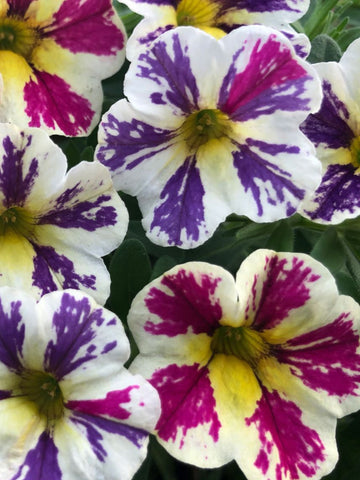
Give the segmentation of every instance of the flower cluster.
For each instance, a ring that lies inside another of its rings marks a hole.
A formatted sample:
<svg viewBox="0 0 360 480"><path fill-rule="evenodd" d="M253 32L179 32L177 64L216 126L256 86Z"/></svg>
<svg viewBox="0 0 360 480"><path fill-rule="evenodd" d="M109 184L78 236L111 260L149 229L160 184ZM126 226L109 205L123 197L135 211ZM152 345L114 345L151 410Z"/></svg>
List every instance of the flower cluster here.
<svg viewBox="0 0 360 480"><path fill-rule="evenodd" d="M319 480L333 470L338 459L335 432L337 420L360 409L360 277L360 249L348 240L350 233L358 244L360 197L360 96L357 80L360 41L351 29L341 38L347 20L336 24L333 37L342 39L338 61L326 61L330 50L324 49L323 61L311 65L315 43L335 46L326 34L336 13L340 17L352 1L322 12L309 0L65 0L0 0L0 364L0 480L131 480L145 459L151 433L173 458L201 468L220 468L234 459L248 480ZM127 56L130 64L126 73L120 70Z"/></svg>

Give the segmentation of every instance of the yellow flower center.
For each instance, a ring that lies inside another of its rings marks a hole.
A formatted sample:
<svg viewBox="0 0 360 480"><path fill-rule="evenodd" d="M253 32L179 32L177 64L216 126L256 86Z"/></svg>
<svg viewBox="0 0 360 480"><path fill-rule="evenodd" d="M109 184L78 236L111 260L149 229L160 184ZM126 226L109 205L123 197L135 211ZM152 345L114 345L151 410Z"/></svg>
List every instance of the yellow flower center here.
<svg viewBox="0 0 360 480"><path fill-rule="evenodd" d="M271 348L270 344L265 340L261 333L254 330L248 327L242 327L220 326L215 332L211 344L211 348L214 353L220 353L228 355L233 355L249 364L255 370L260 360L270 354Z"/></svg>
<svg viewBox="0 0 360 480"><path fill-rule="evenodd" d="M351 162L356 168L360 167L360 136L358 136L353 139L351 144L350 146L351 158Z"/></svg>
<svg viewBox="0 0 360 480"><path fill-rule="evenodd" d="M23 57L28 60L30 59L32 52L37 42L38 38L37 30L24 21L15 17L4 17L0 19L0 50L6 50L11 51Z"/></svg>
<svg viewBox="0 0 360 480"><path fill-rule="evenodd" d="M231 123L226 114L216 109L205 109L191 114L185 121L181 127L181 131L189 148L195 150L202 145L206 144L209 140L222 138L228 136L231 130Z"/></svg>
<svg viewBox="0 0 360 480"><path fill-rule="evenodd" d="M64 412L64 400L63 395L57 380L50 374L45 372L33 370L27 370L22 373L19 388L19 393L35 404L40 415L45 416L48 422L54 421L62 417Z"/></svg>
<svg viewBox="0 0 360 480"><path fill-rule="evenodd" d="M177 22L179 26L192 26L196 27L213 26L215 25L216 17L219 10L219 6L215 3L209 0L181 0L178 5L177 10Z"/></svg>
<svg viewBox="0 0 360 480"><path fill-rule="evenodd" d="M5 236L8 231L11 230L18 234L23 236L27 238L31 237L34 230L35 225L33 217L22 207L12 207L3 212L0 216L0 236Z"/></svg>

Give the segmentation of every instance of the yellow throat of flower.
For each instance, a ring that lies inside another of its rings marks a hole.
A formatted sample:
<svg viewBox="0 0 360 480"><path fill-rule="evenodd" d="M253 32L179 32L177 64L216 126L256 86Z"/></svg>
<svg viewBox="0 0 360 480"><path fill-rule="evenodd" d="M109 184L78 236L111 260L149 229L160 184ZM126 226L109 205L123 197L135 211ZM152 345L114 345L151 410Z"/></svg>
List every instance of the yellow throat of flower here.
<svg viewBox="0 0 360 480"><path fill-rule="evenodd" d="M32 52L38 40L38 34L37 30L29 25L29 23L21 19L14 17L2 17L0 20L0 50L5 50L13 52L23 57L28 61L31 57Z"/></svg>
<svg viewBox="0 0 360 480"><path fill-rule="evenodd" d="M264 338L261 333L254 330L248 327L242 327L220 326L215 332L211 344L211 348L214 353L219 353L229 355L233 355L249 364L251 368L255 370L260 360L270 354L271 346Z"/></svg>
<svg viewBox="0 0 360 480"><path fill-rule="evenodd" d="M350 147L351 158L351 162L356 168L360 168L360 136L356 136L352 141Z"/></svg>
<svg viewBox="0 0 360 480"><path fill-rule="evenodd" d="M193 26L202 29L216 38L220 38L225 35L225 32L216 27L217 15L220 8L218 4L210 0L181 0L178 5L176 11L177 22L178 26Z"/></svg>
<svg viewBox="0 0 360 480"><path fill-rule="evenodd" d="M3 212L0 216L0 236L4 236L11 231L17 234L28 238L32 236L35 227L35 223L33 218L25 208L19 207L11 207Z"/></svg>

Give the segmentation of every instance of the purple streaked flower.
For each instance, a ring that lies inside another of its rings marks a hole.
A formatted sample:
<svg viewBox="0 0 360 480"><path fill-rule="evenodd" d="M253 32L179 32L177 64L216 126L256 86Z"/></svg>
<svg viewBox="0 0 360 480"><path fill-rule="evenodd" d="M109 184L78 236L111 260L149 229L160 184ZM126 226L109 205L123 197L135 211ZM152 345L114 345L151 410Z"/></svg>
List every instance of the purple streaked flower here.
<svg viewBox="0 0 360 480"><path fill-rule="evenodd" d="M318 63L314 65L321 79L324 95L320 110L316 113L310 115L302 125L301 129L315 145L316 153L322 164L323 173L321 182L315 193L307 196L301 206L301 213L305 216L316 222L327 224L337 224L345 220L357 217L360 213L360 109L359 71L360 39L351 44L342 57L339 63L333 62Z"/></svg>
<svg viewBox="0 0 360 480"><path fill-rule="evenodd" d="M270 28L254 25L241 27L219 40L193 27L180 27L164 34L152 44L151 48L132 63L126 76L124 90L128 100L119 100L104 116L100 125L96 158L110 169L116 188L137 197L143 214L143 224L148 236L154 243L192 248L207 240L227 215L233 212L250 217L253 221L266 222L292 215L307 192L313 192L320 182L320 165L314 154L314 145L299 131L299 126L309 113L317 110L321 100L321 89L319 79L311 66L296 55L289 41L281 34Z"/></svg>
<svg viewBox="0 0 360 480"><path fill-rule="evenodd" d="M1 423L0 476L2 480L58 480L79 479L130 480L146 456L149 431L153 430L160 414L160 404L157 392L142 376L129 373L123 366L130 354L130 347L121 323L113 313L101 307L88 295L76 290L57 291L44 295L38 302L31 296L21 290L5 287L0 287L0 417Z"/></svg>
<svg viewBox="0 0 360 480"><path fill-rule="evenodd" d="M110 0L59 0L55 1L43 0L3 0L0 7L0 69L4 82L4 100L0 106L0 122L12 122L22 127L41 127L51 134L61 134L69 136L88 135L99 121L103 98L101 80L114 74L122 66L125 56L125 31L122 23L115 11Z"/></svg>
<svg viewBox="0 0 360 480"><path fill-rule="evenodd" d="M124 238L128 223L128 212L114 188L108 170L97 162L82 162L67 172L67 160L61 150L51 141L46 132L33 128L21 130L10 124L0 124L0 286L7 285L24 289L30 292L37 298L46 293L59 289L71 288L83 290L91 294L101 304L105 303L110 291L110 280L108 272L101 257L115 249Z"/></svg>
<svg viewBox="0 0 360 480"><path fill-rule="evenodd" d="M145 17L136 27L130 37L126 48L127 56L131 61L135 59L139 53L144 52L150 47L151 43L163 33L179 26L192 26L200 29L219 39L234 29L244 25L261 24L277 29L286 35L291 40L299 56L306 57L310 51L310 42L305 35L297 33L289 24L297 20L305 14L309 6L309 0L267 0L267 2L256 0L127 0L118 0L127 5L133 11Z"/></svg>
<svg viewBox="0 0 360 480"><path fill-rule="evenodd" d="M257 250L245 260L237 273L236 280L221 267L200 262L191 262L175 267L147 285L134 299L128 317L129 324L140 352L130 367L131 372L141 372L159 392L162 411L156 427L157 438L170 454L182 461L206 468L218 467L235 459L248 480L291 480L320 479L334 468L338 457L335 439L336 419L360 408L360 307L351 297L339 295L334 278L324 266L307 255L294 253L278 253L268 250Z"/></svg>

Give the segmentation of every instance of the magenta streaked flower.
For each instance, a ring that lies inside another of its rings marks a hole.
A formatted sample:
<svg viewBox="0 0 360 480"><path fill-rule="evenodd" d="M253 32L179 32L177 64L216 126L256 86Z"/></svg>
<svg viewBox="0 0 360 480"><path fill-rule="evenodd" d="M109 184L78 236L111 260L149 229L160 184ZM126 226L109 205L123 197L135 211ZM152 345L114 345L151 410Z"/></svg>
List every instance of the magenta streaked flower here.
<svg viewBox="0 0 360 480"><path fill-rule="evenodd" d="M356 217L360 214L360 104L359 76L360 38L351 44L342 57L339 63L333 62L318 63L314 65L322 81L324 96L320 110L316 114L311 114L301 127L303 131L314 144L316 148L316 154L322 163L323 173L322 182L313 195L309 195L302 204L301 213L316 222L336 224L348 219Z"/></svg>
<svg viewBox="0 0 360 480"><path fill-rule="evenodd" d="M164 32L179 26L192 26L203 30L216 38L220 38L239 26L255 24L262 24L277 29L286 35L292 42L298 54L304 57L308 55L311 46L309 41L305 35L296 33L289 24L297 20L305 14L309 6L309 0L270 0L266 1L258 0L118 0L125 4L133 11L143 16L143 20L137 25L129 39L126 49L129 60L134 60L138 54L147 50L155 39Z"/></svg>
<svg viewBox="0 0 360 480"><path fill-rule="evenodd" d="M4 98L0 108L0 122L12 122L20 126L40 127L52 134L62 134L70 136L87 135L99 121L103 98L101 80L114 74L121 66L125 57L125 30L113 7L111 0L3 0L0 5L0 71L4 80Z"/></svg>
<svg viewBox="0 0 360 480"><path fill-rule="evenodd" d="M23 291L6 287L0 287L0 417L1 423L0 476L2 480L64 480L77 479L130 480L146 456L148 431L152 430L159 416L160 406L157 392L142 376L130 374L123 366L130 354L130 346L120 321L113 313L97 305L91 297L79 291L71 290L52 292L41 298L38 302Z"/></svg>
<svg viewBox="0 0 360 480"><path fill-rule="evenodd" d="M339 295L333 277L321 264L305 254L275 252L267 250L258 250L249 256L240 267L235 281L229 273L220 267L200 262L192 262L177 266L149 284L135 297L129 313L129 325L141 352L129 369L134 372L141 372L160 393L162 412L156 428L158 441L177 459L202 467L217 467L235 459L248 480L290 480L319 479L333 469L337 460L335 436L336 419L360 408L360 347L359 343L360 307L352 298Z"/></svg>
<svg viewBox="0 0 360 480"><path fill-rule="evenodd" d="M296 55L289 41L275 30L262 26L244 26L217 40L198 29L191 27L180 27L164 34L152 44L151 49L140 56L137 62L132 63L126 76L124 90L128 100L119 100L104 116L100 125L96 158L110 169L116 188L137 197L143 214L143 225L151 241L163 245L176 245L183 248L192 248L206 241L228 214L234 212L260 222L272 221L292 215L307 192L313 192L320 181L320 162L315 158L313 144L299 131L299 126L309 113L317 110L321 100L321 89L319 79L311 66Z"/></svg>
<svg viewBox="0 0 360 480"><path fill-rule="evenodd" d="M101 304L105 303L110 291L110 277L101 257L111 252L120 244L126 233L128 222L128 214L124 204L115 190L108 170L97 162L82 162L67 172L67 160L60 148L55 145L43 130L32 128L21 130L10 124L0 124L0 286L7 285L24 289L38 297L53 290L69 288L80 289L89 293Z"/></svg>

